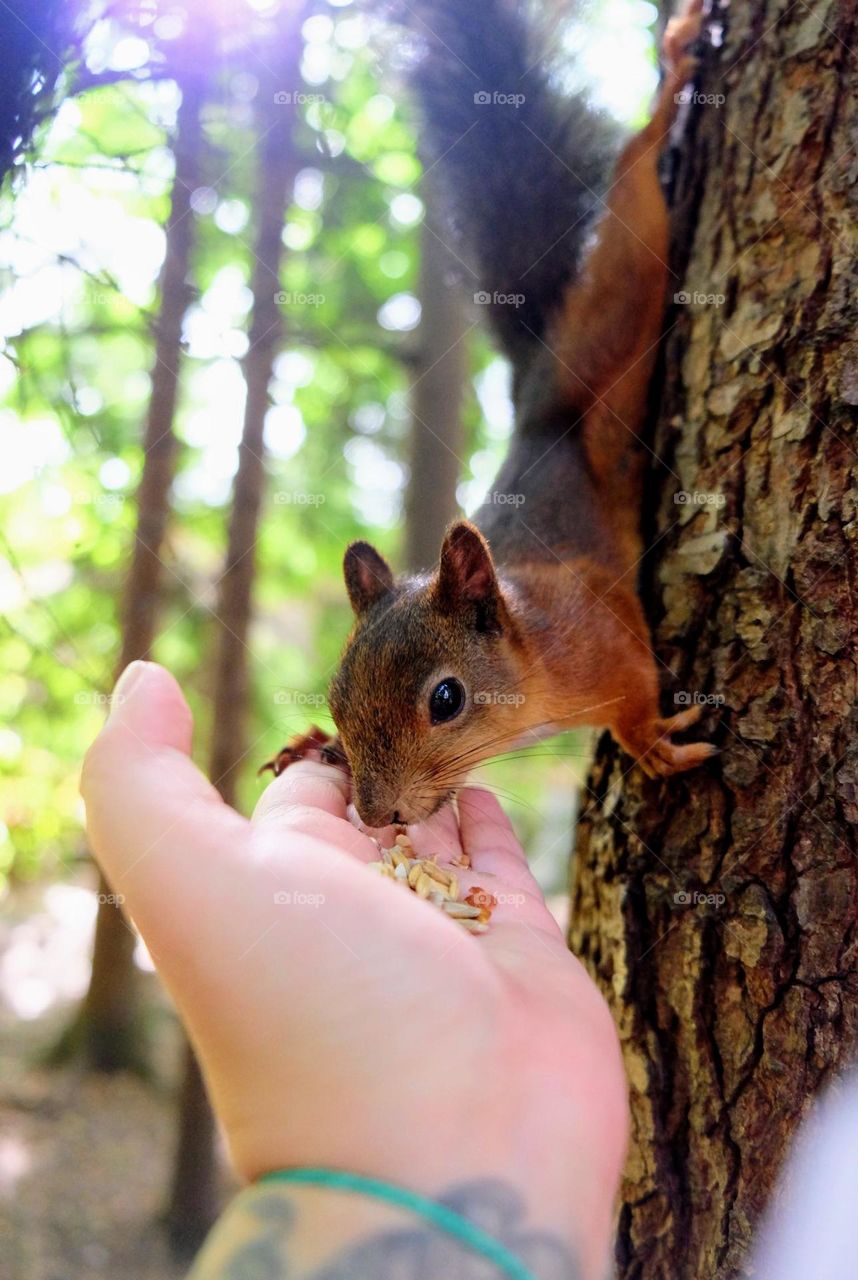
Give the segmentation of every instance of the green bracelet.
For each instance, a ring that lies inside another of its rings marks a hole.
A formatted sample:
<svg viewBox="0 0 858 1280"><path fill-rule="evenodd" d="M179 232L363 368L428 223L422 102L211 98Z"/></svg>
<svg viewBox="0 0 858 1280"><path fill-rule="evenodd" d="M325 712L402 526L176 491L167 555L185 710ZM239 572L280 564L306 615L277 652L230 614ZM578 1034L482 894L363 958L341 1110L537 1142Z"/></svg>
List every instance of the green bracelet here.
<svg viewBox="0 0 858 1280"><path fill-rule="evenodd" d="M374 1178L333 1169L321 1168L276 1169L258 1178L259 1183L286 1183L330 1187L336 1189L357 1192L420 1215L434 1226L491 1261L501 1272L515 1280L537 1280L532 1272L503 1245L467 1219L446 1206L419 1194Z"/></svg>

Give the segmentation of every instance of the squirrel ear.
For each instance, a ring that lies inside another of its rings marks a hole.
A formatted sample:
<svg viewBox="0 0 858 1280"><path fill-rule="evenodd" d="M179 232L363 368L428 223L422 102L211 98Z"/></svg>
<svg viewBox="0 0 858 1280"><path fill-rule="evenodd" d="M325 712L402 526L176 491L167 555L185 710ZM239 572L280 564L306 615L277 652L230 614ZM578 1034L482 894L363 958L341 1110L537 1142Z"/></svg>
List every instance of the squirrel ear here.
<svg viewBox="0 0 858 1280"><path fill-rule="evenodd" d="M435 591L436 598L443 608L451 611L464 605L477 606L478 630L499 631L502 601L493 561L487 541L475 526L463 520L455 523L448 529L442 547Z"/></svg>
<svg viewBox="0 0 858 1280"><path fill-rule="evenodd" d="M369 543L358 541L349 545L345 553L343 565L345 582L350 602L357 617L362 614L385 595L393 589L394 581L390 567L380 554Z"/></svg>

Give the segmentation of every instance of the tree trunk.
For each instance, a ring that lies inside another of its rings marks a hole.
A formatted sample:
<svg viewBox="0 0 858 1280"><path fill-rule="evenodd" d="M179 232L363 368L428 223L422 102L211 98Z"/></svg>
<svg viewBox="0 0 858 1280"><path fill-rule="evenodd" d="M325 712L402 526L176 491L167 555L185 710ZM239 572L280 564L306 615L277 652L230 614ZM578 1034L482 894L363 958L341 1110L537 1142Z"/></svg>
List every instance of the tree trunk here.
<svg viewBox="0 0 858 1280"><path fill-rule="evenodd" d="M858 393L858 282L854 226L858 179L854 158L858 67L855 0L811 10L783 0L731 7L724 43L708 53L700 91L725 100L692 103L681 148L675 231L681 286L692 297L673 311L653 447L662 463L648 489L650 556L642 582L659 656L672 677L671 709L699 698L714 706L703 725L724 749L717 763L666 783L651 783L605 740L600 746L579 828L571 941L607 994L619 1025L630 1080L633 1136L620 1215L618 1257L621 1277L706 1280L748 1272L748 1246L797 1125L814 1094L849 1063L855 1050L858 778L855 647L858 625L851 589L858 570L855 428Z"/></svg>
<svg viewBox="0 0 858 1280"><path fill-rule="evenodd" d="M203 97L203 81L192 76L183 82L174 148L175 170L166 235L166 252L159 283L160 300L150 398L143 442L144 462L137 498L137 524L130 568L125 582L121 646L117 674L132 660L148 658L156 632L163 570L160 558L170 506L170 492L175 470L176 439L173 431L178 389L182 325L192 294L188 276L195 231L189 198L201 182L202 140L200 114ZM139 1035L139 1004L133 956L136 936L111 898L109 886L102 875L90 987L73 1037L87 1062L96 1069L110 1071L140 1065L143 1058Z"/></svg>
<svg viewBox="0 0 858 1280"><path fill-rule="evenodd" d="M274 362L282 343L280 280L284 224L298 165L294 142L294 90L299 83L300 27L304 13L285 17L276 41L282 55L276 72L262 78L258 92L256 127L260 142L257 165L257 222L252 283L253 302L248 351L244 363L247 396L229 524L225 567L218 588L216 657L210 775L226 803L235 806L237 781L247 753L246 719L249 705L248 636L251 623L256 541L265 482L264 429ZM184 1081L180 1097L179 1133L167 1219L171 1242L179 1252L198 1247L220 1210L215 1144L216 1128L200 1070L192 1049L187 1044Z"/></svg>
<svg viewBox="0 0 858 1280"><path fill-rule="evenodd" d="M422 192L426 209L420 244L419 298L422 309L417 355L412 363L411 400L410 476L405 499L405 561L412 570L428 569L437 561L445 529L457 513L456 487L464 469L461 456L464 444L462 405L467 371L466 320L458 286L454 283L456 261L444 242L449 235L437 210L431 182L424 179Z"/></svg>
<svg viewBox="0 0 858 1280"><path fill-rule="evenodd" d="M164 1219L170 1246L175 1257L188 1258L197 1252L220 1210L220 1196L216 1147L216 1125L199 1064L190 1043L185 1039L183 1057L183 1073L178 1102L178 1128L170 1197Z"/></svg>

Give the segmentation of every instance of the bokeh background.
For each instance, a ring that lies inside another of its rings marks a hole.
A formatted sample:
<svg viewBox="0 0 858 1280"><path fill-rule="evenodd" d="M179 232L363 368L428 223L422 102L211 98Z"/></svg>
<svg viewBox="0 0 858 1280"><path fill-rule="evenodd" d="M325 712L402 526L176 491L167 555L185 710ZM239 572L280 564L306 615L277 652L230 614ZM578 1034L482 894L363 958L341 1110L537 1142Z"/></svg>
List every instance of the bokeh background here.
<svg viewBox="0 0 858 1280"><path fill-rule="evenodd" d="M414 48L377 5L338 0L123 0L101 4L14 1L0 8L0 70L19 110L0 156L6 172L0 197L0 1227L6 1226L13 1280L177 1276L230 1183L183 1038L146 955L88 858L77 787L81 758L107 712L114 675L127 658L150 654L178 675L195 710L197 759L228 797L247 812L260 791L256 768L308 723L330 724L323 695L350 621L339 569L345 543L364 536L401 568L431 564L443 525L456 509L473 510L500 462L512 424L506 367L487 345L469 284L443 223L402 78ZM628 125L640 119L656 80L653 33L659 14L646 0L602 0L567 14L548 0L535 10L550 34L559 75ZM590 743L574 734L480 769L479 780L500 793L544 883L562 908L575 802Z"/></svg>

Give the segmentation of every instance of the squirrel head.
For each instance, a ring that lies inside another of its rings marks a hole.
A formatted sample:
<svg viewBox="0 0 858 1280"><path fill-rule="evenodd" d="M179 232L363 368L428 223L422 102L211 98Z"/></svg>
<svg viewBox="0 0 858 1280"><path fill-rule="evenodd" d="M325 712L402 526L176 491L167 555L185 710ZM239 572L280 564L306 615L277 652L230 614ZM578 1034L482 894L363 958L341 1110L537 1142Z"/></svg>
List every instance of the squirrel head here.
<svg viewBox="0 0 858 1280"><path fill-rule="evenodd" d="M522 682L526 669L526 657L517 626L497 576L488 543L473 524L463 520L452 524L445 537L438 566L431 574L395 581L388 564L370 544L357 541L348 547L344 561L345 582L356 619L330 690L330 708L352 770L354 803L363 821L370 827L425 820L452 796L472 768L512 743L524 726Z"/></svg>

